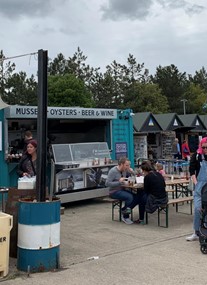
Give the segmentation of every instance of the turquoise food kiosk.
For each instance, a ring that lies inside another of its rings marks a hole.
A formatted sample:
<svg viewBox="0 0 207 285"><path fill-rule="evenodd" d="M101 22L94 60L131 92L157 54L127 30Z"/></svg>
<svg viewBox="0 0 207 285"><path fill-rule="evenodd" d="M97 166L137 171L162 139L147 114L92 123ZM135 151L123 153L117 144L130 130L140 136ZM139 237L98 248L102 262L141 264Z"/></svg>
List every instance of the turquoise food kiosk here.
<svg viewBox="0 0 207 285"><path fill-rule="evenodd" d="M134 155L132 109L121 110L113 109L70 107L48 107L48 112L47 116L48 120L48 152L52 155L51 148L52 144L75 144L101 142L106 142L109 150L111 159L115 165L120 156L126 156L130 159L132 168L134 165ZM34 138L38 140L37 135L37 106L23 106L13 105L0 110L0 133L1 137L0 146L0 163L1 167L0 186L5 187L16 187L18 177L16 172L19 161L22 155L24 142L24 134L26 130L31 130ZM87 189L79 189L77 192L85 191ZM94 191L94 196L96 195Z"/></svg>

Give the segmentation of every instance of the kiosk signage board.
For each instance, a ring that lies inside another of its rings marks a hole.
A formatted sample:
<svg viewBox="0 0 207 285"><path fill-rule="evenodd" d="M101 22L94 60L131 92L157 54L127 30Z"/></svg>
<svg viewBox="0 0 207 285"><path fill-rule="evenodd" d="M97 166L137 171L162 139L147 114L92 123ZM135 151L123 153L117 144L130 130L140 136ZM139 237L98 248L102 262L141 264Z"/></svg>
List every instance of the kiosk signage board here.
<svg viewBox="0 0 207 285"><path fill-rule="evenodd" d="M56 118L63 119L115 119L117 116L117 110L115 109L98 109L90 108L70 107L49 107L47 108L48 112L47 117L49 119L58 119ZM38 110L36 106L9 106L11 107L5 109L5 116L8 118L37 118L37 116Z"/></svg>

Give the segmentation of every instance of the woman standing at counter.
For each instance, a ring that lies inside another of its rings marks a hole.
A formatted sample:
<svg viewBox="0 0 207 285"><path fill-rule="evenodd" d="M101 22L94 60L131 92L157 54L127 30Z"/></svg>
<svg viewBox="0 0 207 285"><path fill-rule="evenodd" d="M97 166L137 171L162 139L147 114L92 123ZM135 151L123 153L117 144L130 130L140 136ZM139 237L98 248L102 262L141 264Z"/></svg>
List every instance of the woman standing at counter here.
<svg viewBox="0 0 207 285"><path fill-rule="evenodd" d="M35 140L30 140L27 146L27 149L25 153L21 159L18 167L17 174L21 177L26 176L31 177L36 175L36 167L37 149L37 141Z"/></svg>

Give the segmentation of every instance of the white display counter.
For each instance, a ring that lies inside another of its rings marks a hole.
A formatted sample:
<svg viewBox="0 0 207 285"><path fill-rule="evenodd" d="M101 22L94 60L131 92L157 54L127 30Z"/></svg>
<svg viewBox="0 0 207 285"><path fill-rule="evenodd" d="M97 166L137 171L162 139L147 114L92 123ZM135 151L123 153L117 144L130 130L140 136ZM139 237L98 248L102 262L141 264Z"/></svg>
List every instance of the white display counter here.
<svg viewBox="0 0 207 285"><path fill-rule="evenodd" d="M103 142L95 142L91 143L63 144L53 144L52 147L54 162L51 164L53 168L51 173L54 173L53 186L54 184L53 191L56 196L60 197L62 203L105 196L108 196L108 189L105 184L109 170L118 163L112 161L110 155L107 143Z"/></svg>

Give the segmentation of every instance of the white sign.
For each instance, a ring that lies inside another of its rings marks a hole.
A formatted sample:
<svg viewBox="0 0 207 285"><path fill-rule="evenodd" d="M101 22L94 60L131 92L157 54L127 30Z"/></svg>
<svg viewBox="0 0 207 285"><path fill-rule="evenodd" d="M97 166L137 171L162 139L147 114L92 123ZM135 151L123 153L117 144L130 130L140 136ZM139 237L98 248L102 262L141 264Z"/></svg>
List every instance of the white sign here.
<svg viewBox="0 0 207 285"><path fill-rule="evenodd" d="M139 184L140 183L144 183L144 176L138 176L140 177L136 177L136 183Z"/></svg>
<svg viewBox="0 0 207 285"><path fill-rule="evenodd" d="M117 110L115 109L100 109L90 108L70 107L48 107L47 112L47 118L50 119L116 119L117 117ZM35 106L19 106L15 105L17 106L11 106L5 109L5 114L6 118L37 118L38 108Z"/></svg>

